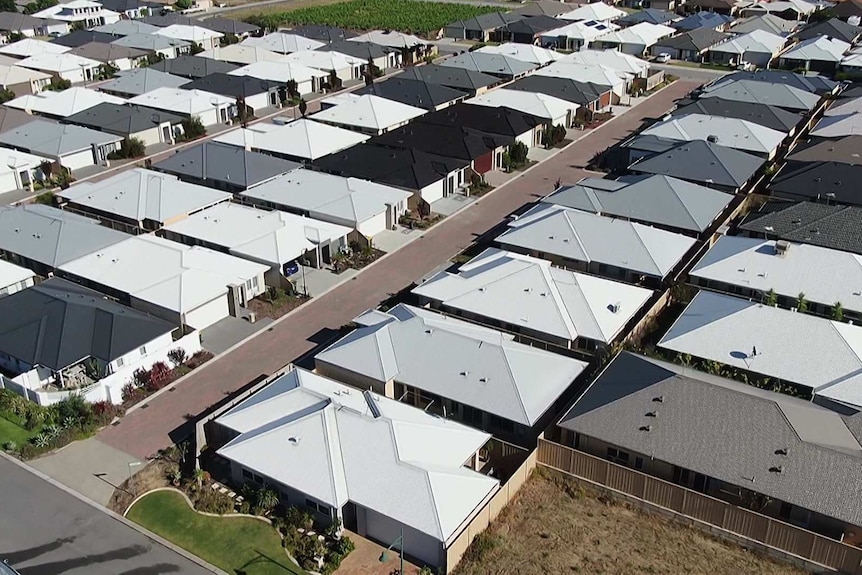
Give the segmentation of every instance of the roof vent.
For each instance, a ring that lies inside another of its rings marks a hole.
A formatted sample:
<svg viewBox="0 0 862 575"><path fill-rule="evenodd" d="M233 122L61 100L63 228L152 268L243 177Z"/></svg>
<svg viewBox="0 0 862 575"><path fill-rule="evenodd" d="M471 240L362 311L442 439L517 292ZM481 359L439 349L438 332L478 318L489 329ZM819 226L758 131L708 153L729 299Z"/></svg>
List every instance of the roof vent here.
<svg viewBox="0 0 862 575"><path fill-rule="evenodd" d="M609 306L610 311L615 314L619 312L621 307L621 302L617 301Z"/></svg>
<svg viewBox="0 0 862 575"><path fill-rule="evenodd" d="M655 397L651 400L654 402L661 403L663 403L664 399L664 398L661 394L660 396Z"/></svg>
<svg viewBox="0 0 862 575"><path fill-rule="evenodd" d="M655 411L650 411L645 414L646 417L650 417L653 418L657 417L657 412Z"/></svg>
<svg viewBox="0 0 862 575"><path fill-rule="evenodd" d="M774 454L779 455L785 456L788 454L788 450L785 448L782 448L775 450Z"/></svg>
<svg viewBox="0 0 862 575"><path fill-rule="evenodd" d="M779 240L775 242L775 255L781 256L783 257L787 253L790 248L790 243L785 240Z"/></svg>
<svg viewBox="0 0 862 575"><path fill-rule="evenodd" d="M716 143L719 141L719 137L716 135L708 135L707 137L707 141L712 143Z"/></svg>
<svg viewBox="0 0 862 575"><path fill-rule="evenodd" d="M651 425L642 425L644 426L640 426L639 430L648 432L651 431Z"/></svg>
<svg viewBox="0 0 862 575"><path fill-rule="evenodd" d="M463 377L467 377L469 375L469 371L466 370L459 373Z"/></svg>
<svg viewBox="0 0 862 575"><path fill-rule="evenodd" d="M433 329L429 328L425 330L425 333L430 335L431 334L433 333Z"/></svg>
<svg viewBox="0 0 862 575"><path fill-rule="evenodd" d="M288 443L294 446L298 445L301 439L300 437L292 436L288 438Z"/></svg>
<svg viewBox="0 0 862 575"><path fill-rule="evenodd" d="M772 473L779 473L777 474L783 473L783 466L778 465L780 466L773 466L768 469Z"/></svg>
<svg viewBox="0 0 862 575"><path fill-rule="evenodd" d="M486 377L482 377L477 381L484 384L488 382L488 378Z"/></svg>

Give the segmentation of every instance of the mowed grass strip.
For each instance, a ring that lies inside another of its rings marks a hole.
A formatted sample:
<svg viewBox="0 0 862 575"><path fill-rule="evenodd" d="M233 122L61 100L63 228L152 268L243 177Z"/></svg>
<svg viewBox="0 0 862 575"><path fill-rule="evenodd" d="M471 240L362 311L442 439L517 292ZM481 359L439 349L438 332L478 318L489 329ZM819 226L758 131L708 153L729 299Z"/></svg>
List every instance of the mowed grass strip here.
<svg viewBox="0 0 862 575"><path fill-rule="evenodd" d="M29 442L29 440L37 434L39 430L29 431L17 424L1 416L0 417L0 447L9 442L13 442L19 447Z"/></svg>
<svg viewBox="0 0 862 575"><path fill-rule="evenodd" d="M229 573L243 572L248 575L305 575L305 571L291 562L282 547L280 538L273 527L262 521L241 517L209 517L196 513L179 494L169 491L159 491L146 496L136 503L127 514L128 518L197 556Z"/></svg>

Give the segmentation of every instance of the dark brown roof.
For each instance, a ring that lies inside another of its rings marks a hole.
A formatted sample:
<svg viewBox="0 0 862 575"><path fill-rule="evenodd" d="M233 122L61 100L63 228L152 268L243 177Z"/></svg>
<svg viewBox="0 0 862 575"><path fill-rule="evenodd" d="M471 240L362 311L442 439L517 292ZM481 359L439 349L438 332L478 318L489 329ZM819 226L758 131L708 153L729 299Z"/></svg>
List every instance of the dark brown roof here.
<svg viewBox="0 0 862 575"><path fill-rule="evenodd" d="M787 160L798 162L832 161L844 164L862 164L862 135L850 135L839 139L818 141L813 142L798 149L788 156Z"/></svg>

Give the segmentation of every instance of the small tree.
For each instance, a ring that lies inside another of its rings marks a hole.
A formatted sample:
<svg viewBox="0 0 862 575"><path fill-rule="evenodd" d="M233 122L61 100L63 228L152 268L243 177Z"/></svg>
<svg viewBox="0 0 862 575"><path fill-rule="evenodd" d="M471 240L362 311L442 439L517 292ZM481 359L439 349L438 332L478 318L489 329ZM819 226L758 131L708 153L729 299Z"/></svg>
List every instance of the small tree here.
<svg viewBox="0 0 862 575"><path fill-rule="evenodd" d="M54 193L50 191L44 192L36 196L34 202L43 205L56 206L56 198Z"/></svg>
<svg viewBox="0 0 862 575"><path fill-rule="evenodd" d="M205 136L207 133L206 129L203 125L199 117L193 115L193 117L185 119L181 122L186 139L193 140Z"/></svg>
<svg viewBox="0 0 862 575"><path fill-rule="evenodd" d="M16 98L15 93L8 89L0 90L0 104L7 102Z"/></svg>
<svg viewBox="0 0 862 575"><path fill-rule="evenodd" d="M168 358L175 368L186 362L187 356L185 349L179 347L169 351L167 355Z"/></svg>
<svg viewBox="0 0 862 575"><path fill-rule="evenodd" d="M119 68L115 64L111 62L107 62L102 64L99 66L96 79L99 80L105 80L111 78L118 72L119 72Z"/></svg>
<svg viewBox="0 0 862 575"><path fill-rule="evenodd" d="M307 109L308 107L307 103L304 99L300 99L299 103L298 108L302 117L306 116Z"/></svg>
<svg viewBox="0 0 862 575"><path fill-rule="evenodd" d="M223 47L239 43L240 41L236 35L232 33L226 33L223 37L219 39L220 46Z"/></svg>
<svg viewBox="0 0 862 575"><path fill-rule="evenodd" d="M516 168L523 166L527 161L528 148L525 144L519 141L518 140L507 148L511 164L511 167Z"/></svg>
<svg viewBox="0 0 862 575"><path fill-rule="evenodd" d="M53 172L54 166L52 162L46 160L40 163L40 170L45 178L45 179L50 180Z"/></svg>
<svg viewBox="0 0 862 575"><path fill-rule="evenodd" d="M152 66L164 60L165 60L165 55L161 53L155 52L146 56L144 63L146 67Z"/></svg>
<svg viewBox="0 0 862 575"><path fill-rule="evenodd" d="M501 159L501 163L504 171L508 172L512 170L513 165L511 157L508 150L503 152Z"/></svg>
<svg viewBox="0 0 862 575"><path fill-rule="evenodd" d="M808 303L805 297L804 291L798 294L796 305L797 311L803 313L808 311Z"/></svg>
<svg viewBox="0 0 862 575"><path fill-rule="evenodd" d="M566 129L561 125L551 125L543 134L544 145L549 148L558 145L565 139L566 133Z"/></svg>
<svg viewBox="0 0 862 575"><path fill-rule="evenodd" d="M191 8L193 4L193 0L176 0L175 5L179 10L184 10L189 9Z"/></svg>
<svg viewBox="0 0 862 575"><path fill-rule="evenodd" d="M842 304L839 302L835 302L831 310L831 319L835 321L839 321L840 322L844 320L844 313Z"/></svg>
<svg viewBox="0 0 862 575"><path fill-rule="evenodd" d="M337 75L334 70L330 72L329 79L329 83L331 91L336 91L341 89L343 84L341 79Z"/></svg>
<svg viewBox="0 0 862 575"><path fill-rule="evenodd" d="M268 488L261 488L256 493L256 500L254 506L255 515L264 515L272 511L280 502L279 496L277 492Z"/></svg>
<svg viewBox="0 0 862 575"><path fill-rule="evenodd" d="M287 81L285 86L286 90L286 95L288 100L292 101L300 96L297 82L293 78Z"/></svg>
<svg viewBox="0 0 862 575"><path fill-rule="evenodd" d="M14 13L18 11L14 0L0 0L0 11L6 12L10 12Z"/></svg>
<svg viewBox="0 0 862 575"><path fill-rule="evenodd" d="M43 90L53 91L58 92L65 90L71 87L71 81L67 79L57 78L59 77L53 77L48 85L43 88Z"/></svg>
<svg viewBox="0 0 862 575"><path fill-rule="evenodd" d="M159 390L170 382L172 375L170 368L163 362L156 362L151 366L150 373L150 380L146 390L153 392Z"/></svg>
<svg viewBox="0 0 862 575"><path fill-rule="evenodd" d="M776 306L778 302L778 297L775 291L771 288L765 295L764 303L769 306Z"/></svg>

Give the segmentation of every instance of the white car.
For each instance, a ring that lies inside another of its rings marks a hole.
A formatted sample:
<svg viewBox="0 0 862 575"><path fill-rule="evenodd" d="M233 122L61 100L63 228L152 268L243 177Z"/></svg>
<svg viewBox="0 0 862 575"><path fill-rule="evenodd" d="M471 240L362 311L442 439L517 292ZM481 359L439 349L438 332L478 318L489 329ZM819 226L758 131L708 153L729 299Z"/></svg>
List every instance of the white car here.
<svg viewBox="0 0 862 575"><path fill-rule="evenodd" d="M656 56L655 61L658 63L668 63L671 59L671 58L670 54L666 52L662 52Z"/></svg>

